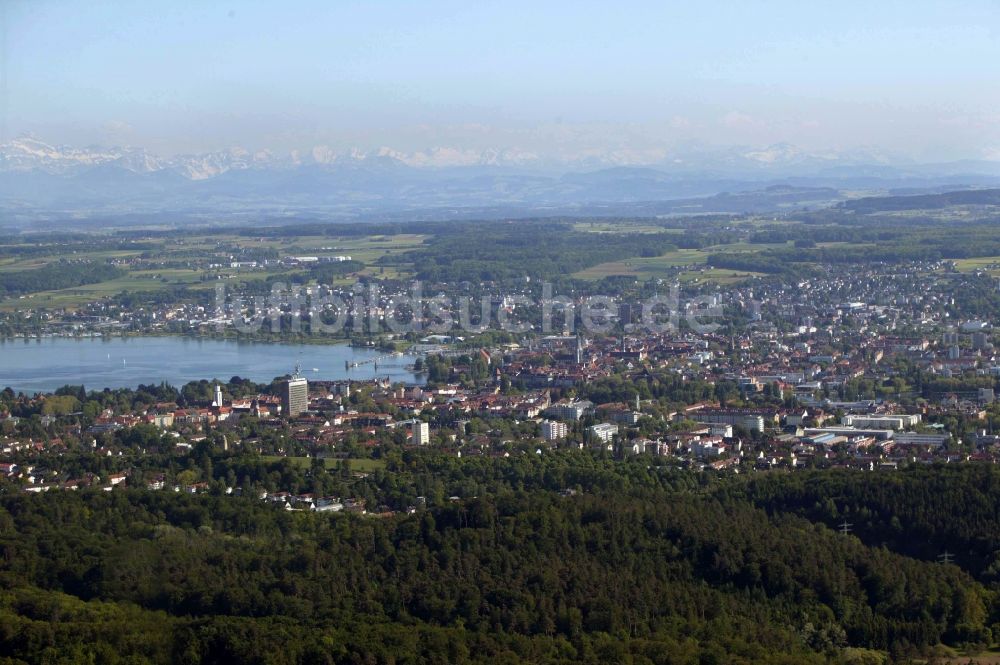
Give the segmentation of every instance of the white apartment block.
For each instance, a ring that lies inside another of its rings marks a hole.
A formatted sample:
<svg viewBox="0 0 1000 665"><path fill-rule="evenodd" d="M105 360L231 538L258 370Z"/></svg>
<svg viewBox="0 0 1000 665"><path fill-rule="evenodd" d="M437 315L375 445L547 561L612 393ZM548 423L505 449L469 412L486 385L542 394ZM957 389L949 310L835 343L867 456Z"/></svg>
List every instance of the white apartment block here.
<svg viewBox="0 0 1000 665"><path fill-rule="evenodd" d="M568 427L565 422L553 421L543 421L541 424L541 430L542 438L547 441L555 441L563 439L568 435Z"/></svg>

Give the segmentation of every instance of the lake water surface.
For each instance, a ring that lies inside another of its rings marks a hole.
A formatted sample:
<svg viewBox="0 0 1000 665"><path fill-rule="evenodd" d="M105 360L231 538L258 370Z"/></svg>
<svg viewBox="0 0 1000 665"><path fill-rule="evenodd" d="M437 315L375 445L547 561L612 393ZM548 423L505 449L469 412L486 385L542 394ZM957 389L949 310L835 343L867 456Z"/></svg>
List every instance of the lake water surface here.
<svg viewBox="0 0 1000 665"><path fill-rule="evenodd" d="M178 388L189 381L204 379L228 381L234 375L260 382L268 382L278 376L291 373L299 362L306 378L315 380L370 379L377 376L410 383L420 382L406 367L414 362L413 356L388 357L379 361L377 370L372 362L345 369L345 362L354 363L384 356L384 352L341 345L312 345L276 344L168 337L90 338L58 338L0 340L0 389L7 387L27 393L51 391L66 384L83 385L89 390L125 387L135 388L139 384L151 384L167 381Z"/></svg>

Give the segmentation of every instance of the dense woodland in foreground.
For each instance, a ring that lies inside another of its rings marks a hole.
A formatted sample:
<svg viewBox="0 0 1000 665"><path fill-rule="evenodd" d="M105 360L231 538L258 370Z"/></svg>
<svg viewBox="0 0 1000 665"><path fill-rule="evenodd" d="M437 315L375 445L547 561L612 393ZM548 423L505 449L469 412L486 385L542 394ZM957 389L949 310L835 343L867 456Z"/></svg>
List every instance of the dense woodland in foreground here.
<svg viewBox="0 0 1000 665"><path fill-rule="evenodd" d="M559 460L523 458L462 463L415 456L375 480L386 489L429 475L445 480L447 494L473 485L484 493L435 504L415 514L384 517L282 511L255 498L125 490L0 495L0 651L10 662L189 663L470 663L474 662L605 663L905 663L941 644L976 647L993 643L1000 631L995 554L1000 524L1000 471L986 467L915 468L892 475L823 471L721 479L640 463L610 464L583 454ZM839 534L835 525L845 519L856 525L854 535ZM945 546L958 556L954 565L937 562Z"/></svg>

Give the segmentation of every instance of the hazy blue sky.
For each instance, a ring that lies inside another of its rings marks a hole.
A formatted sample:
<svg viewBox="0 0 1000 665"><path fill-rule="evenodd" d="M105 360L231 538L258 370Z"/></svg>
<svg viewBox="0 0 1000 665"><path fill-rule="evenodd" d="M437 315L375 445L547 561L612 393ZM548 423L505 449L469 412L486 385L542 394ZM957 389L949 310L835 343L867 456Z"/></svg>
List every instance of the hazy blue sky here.
<svg viewBox="0 0 1000 665"><path fill-rule="evenodd" d="M686 142L759 145L785 141L813 150L871 146L925 160L1000 156L1000 2L706 2L384 1L228 2L57 0L0 0L3 41L0 45L0 126L4 140L28 132L56 143L134 143L165 153L218 149L236 144L282 151L321 144L415 150L441 146L478 150L495 147L566 156L611 151L653 159Z"/></svg>

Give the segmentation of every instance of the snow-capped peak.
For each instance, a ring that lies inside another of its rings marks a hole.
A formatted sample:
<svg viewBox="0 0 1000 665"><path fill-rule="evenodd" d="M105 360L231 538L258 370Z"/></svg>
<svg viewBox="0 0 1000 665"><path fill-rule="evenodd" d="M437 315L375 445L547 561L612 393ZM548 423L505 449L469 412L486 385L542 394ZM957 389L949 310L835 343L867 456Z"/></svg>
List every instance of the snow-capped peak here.
<svg viewBox="0 0 1000 665"><path fill-rule="evenodd" d="M252 151L239 146L217 151L164 158L153 155L140 148L91 146L80 148L49 144L27 135L0 145L0 171L42 171L47 173L71 175L106 163L139 173L169 170L191 180L206 180L234 170L291 168L304 165L387 168L402 166L417 168L456 168L481 166L535 167L552 165L578 169L644 165L670 169L748 169L774 172L783 168L807 165L821 167L838 164L876 163L885 164L895 160L868 151L853 155L835 151L807 152L787 143L779 143L761 148L696 146L687 150L656 147L605 149L582 149L544 158L535 153L515 148L478 150L440 145L407 152L386 146L370 150L358 148L336 149L326 145L318 145L301 152L296 150L279 157L266 150Z"/></svg>
<svg viewBox="0 0 1000 665"><path fill-rule="evenodd" d="M54 146L29 136L20 137L0 146L0 170L29 170L38 169L53 173L64 173L80 167L88 167L116 161L135 151L127 148L100 148L96 147L76 148L65 146Z"/></svg>

